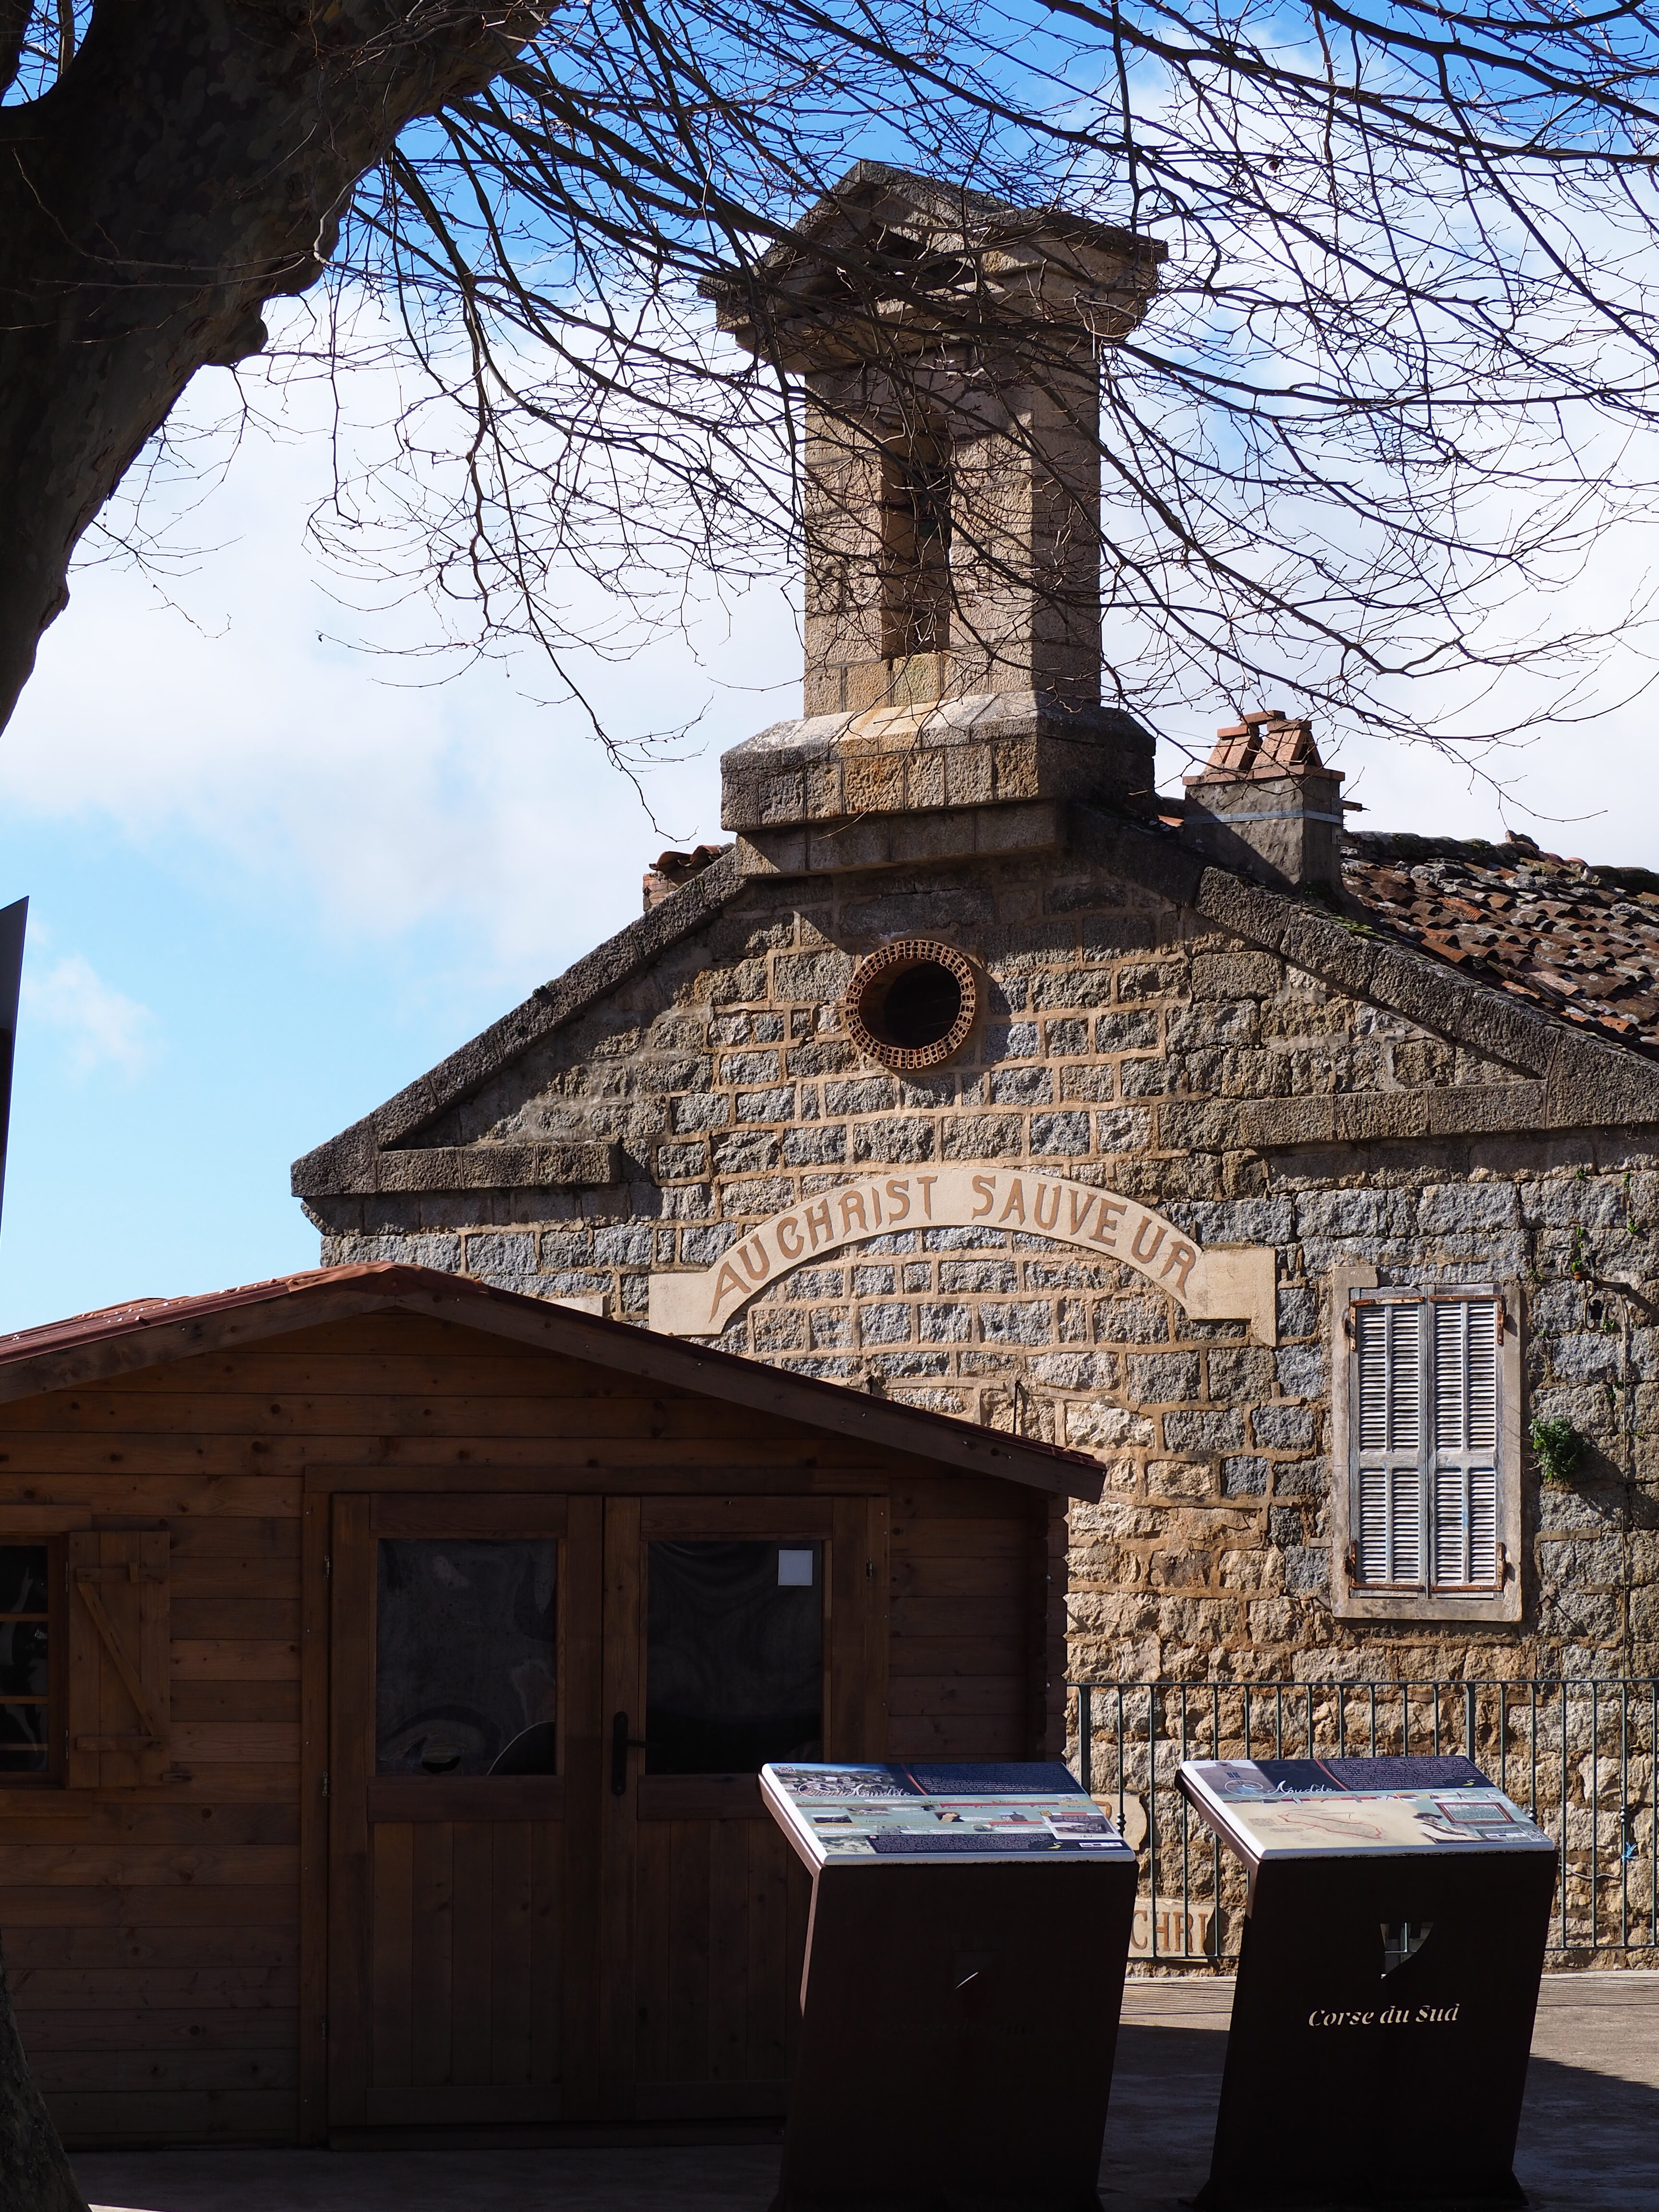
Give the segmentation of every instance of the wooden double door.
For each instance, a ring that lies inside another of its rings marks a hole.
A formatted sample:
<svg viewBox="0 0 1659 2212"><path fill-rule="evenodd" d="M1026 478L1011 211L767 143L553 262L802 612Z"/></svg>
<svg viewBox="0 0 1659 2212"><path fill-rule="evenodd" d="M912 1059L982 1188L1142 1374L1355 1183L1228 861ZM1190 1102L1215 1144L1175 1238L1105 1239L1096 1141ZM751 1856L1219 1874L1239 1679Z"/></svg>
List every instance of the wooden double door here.
<svg viewBox="0 0 1659 2212"><path fill-rule="evenodd" d="M605 2127L769 2118L781 2113L805 1932L808 1881L761 1804L756 1771L771 1758L880 1756L885 1739L884 1498L335 1495L330 1556L329 2127Z"/></svg>

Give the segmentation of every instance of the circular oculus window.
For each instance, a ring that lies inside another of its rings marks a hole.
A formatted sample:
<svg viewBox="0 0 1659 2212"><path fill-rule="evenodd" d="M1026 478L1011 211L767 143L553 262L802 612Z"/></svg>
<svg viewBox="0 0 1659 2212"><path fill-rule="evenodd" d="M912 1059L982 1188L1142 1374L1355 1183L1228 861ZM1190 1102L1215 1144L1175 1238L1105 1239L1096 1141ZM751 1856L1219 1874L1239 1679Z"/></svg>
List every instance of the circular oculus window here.
<svg viewBox="0 0 1659 2212"><path fill-rule="evenodd" d="M850 1037L862 1052L894 1071L919 1071L942 1065L962 1048L973 1025L978 1008L978 989L971 963L952 947L925 939L902 939L885 945L860 962L851 981L845 1006Z"/></svg>

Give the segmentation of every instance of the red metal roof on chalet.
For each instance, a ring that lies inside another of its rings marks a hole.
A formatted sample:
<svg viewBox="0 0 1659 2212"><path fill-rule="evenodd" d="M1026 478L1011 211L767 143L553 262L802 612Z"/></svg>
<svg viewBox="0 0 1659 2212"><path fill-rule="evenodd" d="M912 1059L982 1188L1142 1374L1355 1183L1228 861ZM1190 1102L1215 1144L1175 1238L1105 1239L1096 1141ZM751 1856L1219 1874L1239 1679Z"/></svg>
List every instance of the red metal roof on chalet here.
<svg viewBox="0 0 1659 2212"><path fill-rule="evenodd" d="M1648 1054L1659 1054L1659 876L1642 869L1601 866L1541 851L1529 841L1512 837L1507 843L1352 833L1344 839L1344 888L1375 927L1415 949L1586 1030Z"/></svg>
<svg viewBox="0 0 1659 2212"><path fill-rule="evenodd" d="M338 1317L342 1306L364 1312L395 1306L530 1340L557 1337L550 1350L778 1413L801 1425L866 1436L872 1442L1092 1502L1101 1496L1103 1468L1089 1455L963 1421L957 1417L861 1394L841 1384L794 1373L435 1269L392 1262L371 1262L302 1273L194 1297L135 1299L0 1337L0 1401L80 1384L146 1364L144 1340L150 1338L155 1360L186 1358L225 1340L225 1327L240 1310L266 1310L241 1342Z"/></svg>

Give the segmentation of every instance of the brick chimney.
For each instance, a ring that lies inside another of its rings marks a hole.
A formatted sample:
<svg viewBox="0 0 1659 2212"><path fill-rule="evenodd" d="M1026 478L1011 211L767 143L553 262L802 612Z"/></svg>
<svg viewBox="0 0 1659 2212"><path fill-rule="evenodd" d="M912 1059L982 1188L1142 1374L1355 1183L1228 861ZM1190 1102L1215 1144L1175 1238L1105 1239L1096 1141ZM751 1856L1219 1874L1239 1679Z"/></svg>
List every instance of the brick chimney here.
<svg viewBox="0 0 1659 2212"><path fill-rule="evenodd" d="M1183 779L1186 793L1182 842L1222 865L1285 889L1337 889L1340 884L1341 773L1326 769L1320 758L1310 724L1274 709L1248 714L1238 725L1220 730L1210 759L1201 774Z"/></svg>
<svg viewBox="0 0 1659 2212"><path fill-rule="evenodd" d="M701 843L690 853L675 850L665 851L644 872L642 879L643 910L648 913L677 889L699 874L718 857L722 848Z"/></svg>

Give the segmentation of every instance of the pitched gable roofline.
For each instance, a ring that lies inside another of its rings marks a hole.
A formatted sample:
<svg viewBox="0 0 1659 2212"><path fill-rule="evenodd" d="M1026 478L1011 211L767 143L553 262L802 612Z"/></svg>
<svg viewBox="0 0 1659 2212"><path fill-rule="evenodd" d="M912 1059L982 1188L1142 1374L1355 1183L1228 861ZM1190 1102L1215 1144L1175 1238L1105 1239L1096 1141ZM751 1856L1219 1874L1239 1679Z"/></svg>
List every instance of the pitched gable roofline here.
<svg viewBox="0 0 1659 2212"><path fill-rule="evenodd" d="M1490 1060L1503 1061L1530 1081L1444 1095L1472 1100L1479 1119L1462 1118L1454 1102L1447 1127L1338 1127L1334 1120L1347 1102L1326 1098L1259 1102L1243 1114L1229 1101L1218 1126L1257 1147L1369 1136L1467 1133L1475 1130L1659 1124L1659 1066L1622 1044L1588 1035L1553 1014L1515 997L1496 982L1465 975L1364 923L1212 865L1124 820L1079 805L1073 808L1075 848L1099 863L1176 901L1250 945L1274 953L1326 984Z"/></svg>
<svg viewBox="0 0 1659 2212"><path fill-rule="evenodd" d="M962 1471L996 1476L1053 1495L1098 1502L1104 1470L1086 1455L966 1423L955 1416L861 1395L842 1385L789 1372L440 1271L396 1263L371 1263L315 1271L195 1297L137 1301L0 1338L0 1402L104 1382L113 1376L368 1313L402 1310L492 1334L525 1345L884 1449L912 1454Z"/></svg>
<svg viewBox="0 0 1659 2212"><path fill-rule="evenodd" d="M447 1109L461 1103L548 1036L618 988L663 952L716 918L746 879L735 845L642 915L370 1114L293 1164L290 1188L300 1198L395 1187L378 1180L380 1156L406 1141Z"/></svg>
<svg viewBox="0 0 1659 2212"><path fill-rule="evenodd" d="M1483 978L1467 976L1379 932L1208 863L1159 831L1077 803L1068 809L1073 849L1146 889L1189 907L1245 942L1277 953L1320 981L1518 1071L1523 1081L1390 1104L1317 1098L1256 1103L1227 1125L1256 1148L1343 1138L1659 1123L1659 1066L1624 1045L1590 1036ZM532 1187L555 1180L531 1154L600 1147L483 1146L434 1152L398 1149L444 1112L470 1097L567 1022L586 1011L677 943L713 921L752 876L777 871L741 838L706 869L374 1112L293 1164L291 1188L300 1199L420 1188L457 1188L477 1183L479 1156L501 1152L500 1180ZM1384 1126L1377 1115L1445 1115L1445 1127ZM597 1165L567 1180L607 1181ZM1347 1106L1352 1126L1337 1126Z"/></svg>

